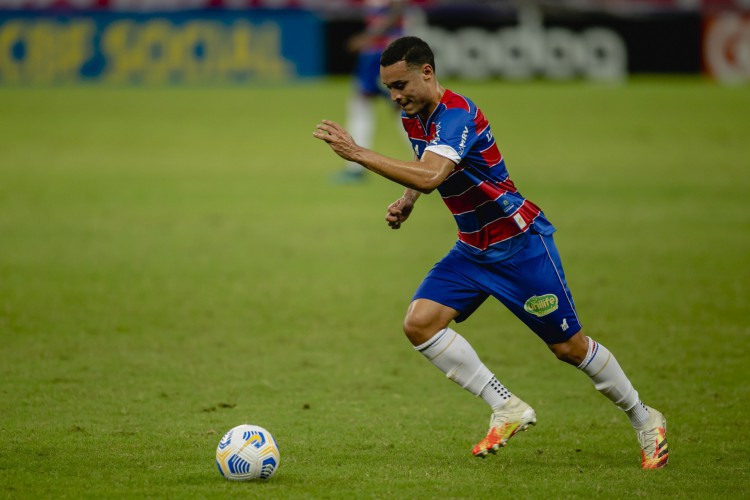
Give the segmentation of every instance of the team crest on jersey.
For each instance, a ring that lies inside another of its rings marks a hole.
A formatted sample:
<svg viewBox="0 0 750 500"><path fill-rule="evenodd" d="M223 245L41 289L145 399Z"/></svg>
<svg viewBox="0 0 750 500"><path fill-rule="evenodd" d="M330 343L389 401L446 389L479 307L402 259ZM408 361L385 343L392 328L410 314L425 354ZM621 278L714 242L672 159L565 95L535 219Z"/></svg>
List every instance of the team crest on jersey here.
<svg viewBox="0 0 750 500"><path fill-rule="evenodd" d="M533 296L526 301L524 305L524 310L538 317L545 316L557 310L559 305L559 301L556 295L552 294L548 294L540 296Z"/></svg>

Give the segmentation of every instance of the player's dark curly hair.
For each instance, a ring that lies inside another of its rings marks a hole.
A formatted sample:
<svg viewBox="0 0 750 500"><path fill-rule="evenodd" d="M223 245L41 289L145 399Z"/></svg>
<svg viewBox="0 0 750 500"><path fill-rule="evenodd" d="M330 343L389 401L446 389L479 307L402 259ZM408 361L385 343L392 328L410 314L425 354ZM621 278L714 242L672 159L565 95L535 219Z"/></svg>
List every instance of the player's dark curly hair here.
<svg viewBox="0 0 750 500"><path fill-rule="evenodd" d="M382 54L380 60L380 65L386 67L396 63L402 60L410 67L420 67L424 64L429 64L435 70L434 54L428 44L419 38L412 36L406 36L393 41L385 50Z"/></svg>

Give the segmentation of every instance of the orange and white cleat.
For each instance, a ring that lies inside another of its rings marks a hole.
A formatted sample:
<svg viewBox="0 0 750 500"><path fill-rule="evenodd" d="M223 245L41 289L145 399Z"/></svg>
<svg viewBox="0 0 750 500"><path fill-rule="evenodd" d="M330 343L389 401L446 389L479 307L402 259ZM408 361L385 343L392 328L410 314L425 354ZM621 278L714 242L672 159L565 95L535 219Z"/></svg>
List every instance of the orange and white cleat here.
<svg viewBox="0 0 750 500"><path fill-rule="evenodd" d="M650 414L649 422L642 428L636 430L638 439L642 450L641 452L642 460L641 465L642 469L657 469L665 467L668 462L669 454L668 445L666 437L666 419L660 412L647 406Z"/></svg>
<svg viewBox="0 0 750 500"><path fill-rule="evenodd" d="M536 415L534 409L514 395L510 399L502 408L492 414L490 421L490 428L486 437L479 442L473 447L472 452L474 456L482 458L486 457L488 453L496 453L499 448L506 446L509 439L519 432L527 430L530 425L535 425L536 421Z"/></svg>

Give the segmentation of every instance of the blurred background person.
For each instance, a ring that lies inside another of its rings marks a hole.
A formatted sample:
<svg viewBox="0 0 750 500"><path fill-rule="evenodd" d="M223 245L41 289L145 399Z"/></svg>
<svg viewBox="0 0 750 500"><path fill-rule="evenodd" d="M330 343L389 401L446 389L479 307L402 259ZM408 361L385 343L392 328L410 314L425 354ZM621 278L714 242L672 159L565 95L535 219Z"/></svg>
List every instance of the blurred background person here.
<svg viewBox="0 0 750 500"><path fill-rule="evenodd" d="M354 76L354 90L347 103L347 128L356 142L366 147L372 147L376 123L376 102L380 98L390 99L380 80L380 56L389 43L403 35L406 0L364 0L365 30L347 41L347 49L357 54ZM342 170L337 173L334 180L340 183L360 182L364 179L365 169L357 163L347 162ZM397 126L401 128L399 113ZM397 106L393 106L394 112L397 111Z"/></svg>

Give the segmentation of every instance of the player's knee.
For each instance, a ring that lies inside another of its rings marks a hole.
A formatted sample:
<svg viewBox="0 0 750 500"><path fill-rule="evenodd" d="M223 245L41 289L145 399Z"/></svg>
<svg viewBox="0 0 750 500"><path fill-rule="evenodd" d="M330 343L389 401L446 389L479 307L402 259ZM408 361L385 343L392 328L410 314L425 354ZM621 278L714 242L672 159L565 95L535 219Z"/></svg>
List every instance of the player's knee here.
<svg viewBox="0 0 750 500"><path fill-rule="evenodd" d="M414 346L419 345L427 341L431 336L428 332L428 324L424 322L421 318L416 317L408 313L403 323L403 330L408 339L409 339Z"/></svg>
<svg viewBox="0 0 750 500"><path fill-rule="evenodd" d="M403 326L404 332L414 346L418 346L428 341L436 334L447 327L454 318L458 315L458 311L427 299L415 299L409 306Z"/></svg>
<svg viewBox="0 0 750 500"><path fill-rule="evenodd" d="M426 342L438 332L446 327L440 325L433 317L418 310L410 309L404 320L403 327L403 331L412 344L416 346Z"/></svg>
<svg viewBox="0 0 750 500"><path fill-rule="evenodd" d="M561 344L557 345L550 346L550 348L558 360L562 361L569 364L577 366L583 360L577 361L572 350L567 345Z"/></svg>
<svg viewBox="0 0 750 500"><path fill-rule="evenodd" d="M581 364L586 356L588 348L588 338L580 332L579 332L566 341L561 343L553 344L549 344L548 346L558 360L565 362L574 366L577 366Z"/></svg>

